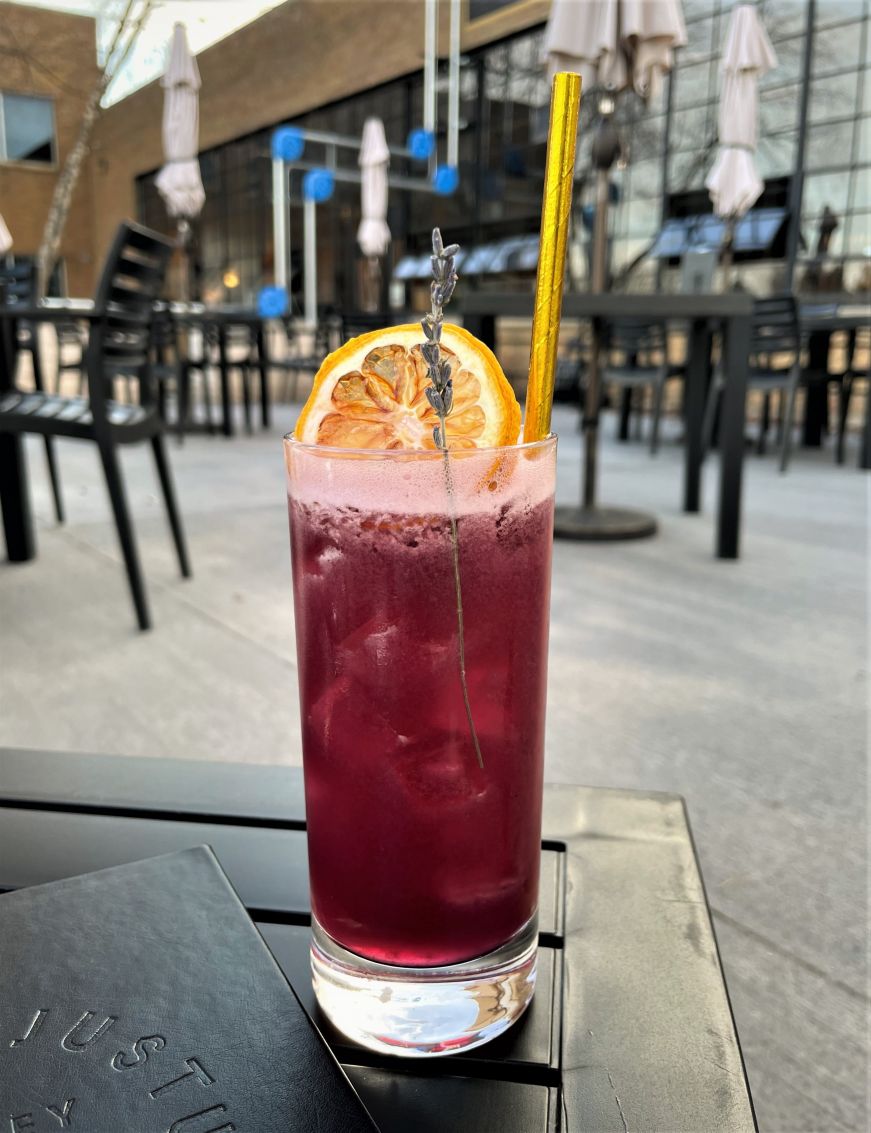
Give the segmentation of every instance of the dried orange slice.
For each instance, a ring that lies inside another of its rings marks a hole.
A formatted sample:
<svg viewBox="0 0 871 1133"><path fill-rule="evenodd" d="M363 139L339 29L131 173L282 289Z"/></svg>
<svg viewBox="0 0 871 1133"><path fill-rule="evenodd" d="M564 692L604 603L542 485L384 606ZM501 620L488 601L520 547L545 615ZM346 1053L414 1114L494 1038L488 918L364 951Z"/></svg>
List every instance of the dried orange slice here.
<svg viewBox="0 0 871 1133"><path fill-rule="evenodd" d="M305 443L354 448L422 450L436 448L432 431L439 421L424 392L430 381L420 347L425 338L418 323L377 330L352 339L326 358L315 378L313 389L296 424L295 437ZM442 355L452 365L453 407L447 418L448 447L456 450L511 445L518 441L521 413L516 397L492 351L463 328L446 323L441 336Z"/></svg>

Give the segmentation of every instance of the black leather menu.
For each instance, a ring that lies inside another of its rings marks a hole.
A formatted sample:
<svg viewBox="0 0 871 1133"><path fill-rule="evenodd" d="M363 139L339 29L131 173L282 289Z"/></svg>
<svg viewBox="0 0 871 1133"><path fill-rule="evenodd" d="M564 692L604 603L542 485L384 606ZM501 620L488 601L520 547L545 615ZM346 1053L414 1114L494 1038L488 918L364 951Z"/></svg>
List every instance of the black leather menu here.
<svg viewBox="0 0 871 1133"><path fill-rule="evenodd" d="M259 1133L373 1133L375 1127L333 1055L309 1020L207 846L0 895L0 1132L7 1133Z"/></svg>

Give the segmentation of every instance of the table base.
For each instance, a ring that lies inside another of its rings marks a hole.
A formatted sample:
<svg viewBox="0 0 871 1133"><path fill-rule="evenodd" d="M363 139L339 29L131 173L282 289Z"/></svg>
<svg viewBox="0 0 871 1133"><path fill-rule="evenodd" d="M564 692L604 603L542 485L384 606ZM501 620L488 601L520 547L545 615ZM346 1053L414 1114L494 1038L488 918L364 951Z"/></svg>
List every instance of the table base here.
<svg viewBox="0 0 871 1133"><path fill-rule="evenodd" d="M616 541L650 537L657 533L657 521L653 515L633 509L589 507L562 507L555 508L554 537L582 541Z"/></svg>

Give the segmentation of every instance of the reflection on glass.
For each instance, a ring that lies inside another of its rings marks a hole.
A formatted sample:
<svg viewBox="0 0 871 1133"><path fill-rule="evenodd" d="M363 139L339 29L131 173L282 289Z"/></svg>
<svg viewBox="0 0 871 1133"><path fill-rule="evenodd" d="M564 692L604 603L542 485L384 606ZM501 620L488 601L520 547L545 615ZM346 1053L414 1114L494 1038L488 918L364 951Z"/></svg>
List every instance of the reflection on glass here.
<svg viewBox="0 0 871 1133"><path fill-rule="evenodd" d="M855 113L858 88L859 71L854 71L812 80L808 112L810 121L814 122L849 116Z"/></svg>
<svg viewBox="0 0 871 1133"><path fill-rule="evenodd" d="M864 0L822 0L817 6L815 17L815 23L817 27L827 24L848 20L860 20L863 14Z"/></svg>
<svg viewBox="0 0 871 1133"><path fill-rule="evenodd" d="M841 173L827 173L819 175L810 175L805 178L802 210L804 214L818 215L827 204L839 216L846 211L848 198L849 177Z"/></svg>
<svg viewBox="0 0 871 1133"><path fill-rule="evenodd" d="M860 24L847 24L841 26L818 30L814 35L813 73L817 75L824 74L829 71L855 69L861 64L862 30ZM829 6L826 2L817 6L823 11Z"/></svg>
<svg viewBox="0 0 871 1133"><path fill-rule="evenodd" d="M797 136L793 130L784 134L772 136L761 136L756 156L756 167L761 177L765 178L790 174L794 167Z"/></svg>
<svg viewBox="0 0 871 1133"><path fill-rule="evenodd" d="M809 128L806 143L806 168L813 169L843 165L850 165L854 125L852 120L842 122L832 122Z"/></svg>
<svg viewBox="0 0 871 1133"><path fill-rule="evenodd" d="M54 161L54 114L51 99L4 93L0 97L0 106L3 128L0 132L0 158L11 161L30 161L50 163Z"/></svg>
<svg viewBox="0 0 871 1133"><path fill-rule="evenodd" d="M859 164L871 163L871 118L865 118L859 120L857 124L858 138L858 142L856 159Z"/></svg>
<svg viewBox="0 0 871 1133"><path fill-rule="evenodd" d="M796 85L767 92L759 98L759 136L762 137L783 129L796 128L798 120L798 113L800 97L800 88Z"/></svg>
<svg viewBox="0 0 871 1133"><path fill-rule="evenodd" d="M851 218L849 230L844 245L844 251L848 255L871 257L871 212L855 213Z"/></svg>
<svg viewBox="0 0 871 1133"><path fill-rule="evenodd" d="M707 101L713 92L711 85L711 74L714 64L710 62L704 62L695 65L679 67L674 76L674 106L681 108Z"/></svg>

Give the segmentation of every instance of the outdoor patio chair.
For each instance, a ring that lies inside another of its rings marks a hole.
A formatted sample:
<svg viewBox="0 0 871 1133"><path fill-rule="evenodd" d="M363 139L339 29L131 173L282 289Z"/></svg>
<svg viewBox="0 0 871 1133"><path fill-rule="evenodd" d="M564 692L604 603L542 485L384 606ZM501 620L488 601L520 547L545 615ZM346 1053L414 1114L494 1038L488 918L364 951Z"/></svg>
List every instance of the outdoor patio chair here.
<svg viewBox="0 0 871 1133"><path fill-rule="evenodd" d="M172 245L161 236L128 221L120 225L107 258L98 287L85 356L88 385L88 398L51 396L43 392L10 391L0 396L0 431L71 437L95 442L99 450L140 630L148 629L152 623L118 456L119 445L148 441L151 445L182 575L191 577L184 535L164 445L163 424L158 411L148 355L155 301L161 289ZM120 378L136 387L138 400L122 403L113 399L115 381Z"/></svg>
<svg viewBox="0 0 871 1133"><path fill-rule="evenodd" d="M36 264L30 260L6 265L0 260L0 301L8 306L31 305L36 301L37 289L37 279ZM16 342L9 345L15 357L22 350L30 355L35 389L40 393L45 391L42 361L37 326L25 320L16 320ZM65 518L56 453L52 437L46 435L44 439L47 463L57 521L63 523Z"/></svg>
<svg viewBox="0 0 871 1133"><path fill-rule="evenodd" d="M652 392L652 424L650 440L651 456L658 451L660 426L665 385L672 372L668 362L665 328L661 323L639 320L613 320L604 325L602 352L602 387L615 386L629 393L629 412L634 401L639 423L643 412L643 395L649 388Z"/></svg>
<svg viewBox="0 0 871 1133"><path fill-rule="evenodd" d="M764 453L765 440L770 423L772 393L779 393L780 445L780 472L786 472L790 454L797 392L801 381L801 340L796 300L791 294L755 300L749 353L748 390L757 390L763 394L763 407L757 450ZM703 444L705 453L712 445L718 406L726 381L721 362L715 367L706 403L703 430Z"/></svg>

